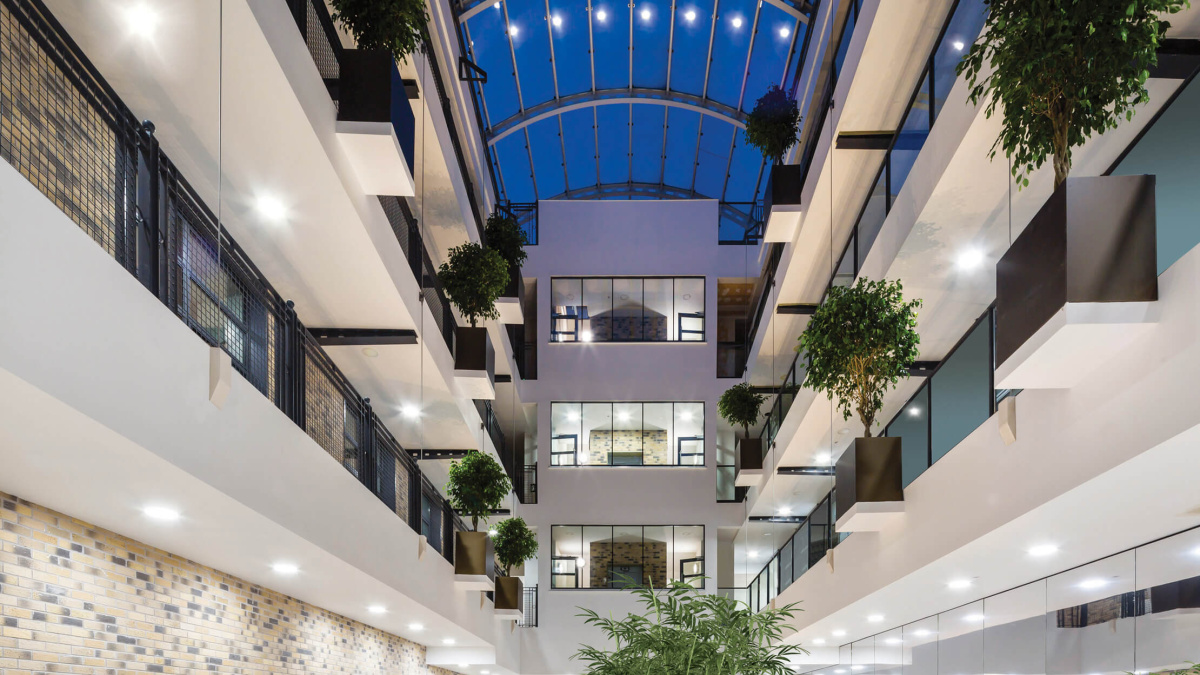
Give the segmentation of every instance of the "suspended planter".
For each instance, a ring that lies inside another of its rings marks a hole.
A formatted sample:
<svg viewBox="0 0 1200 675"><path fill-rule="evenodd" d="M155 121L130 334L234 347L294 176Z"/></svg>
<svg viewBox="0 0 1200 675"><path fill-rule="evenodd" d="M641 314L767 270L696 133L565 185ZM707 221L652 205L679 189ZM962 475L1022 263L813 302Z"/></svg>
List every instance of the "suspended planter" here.
<svg viewBox="0 0 1200 675"><path fill-rule="evenodd" d="M409 91L415 91L415 87L407 87L401 78L394 57L385 50L348 49L342 52L337 96L338 104L336 132L365 193L376 195L415 196L414 167L415 116L409 101Z"/></svg>
<svg viewBox="0 0 1200 675"><path fill-rule="evenodd" d="M508 282L495 303L501 323L519 325L524 323L524 309L525 296L521 268L527 257L524 247L528 244L527 238L517 219L508 211L499 209L489 216L485 229L485 238L488 248L495 250L507 264Z"/></svg>
<svg viewBox="0 0 1200 675"><path fill-rule="evenodd" d="M725 391L718 402L718 412L730 425L742 427L744 436L737 443L735 465L735 486L746 487L757 485L763 474L763 448L761 438L750 438L750 427L756 424L761 416L761 408L766 399L764 395L757 393L749 383L740 383Z"/></svg>
<svg viewBox="0 0 1200 675"><path fill-rule="evenodd" d="M456 532L454 560L456 585L462 589L492 591L495 587L495 551L492 539L487 532L479 532L479 524L501 505L511 491L511 484L503 468L489 455L476 451L451 464L446 492L453 509L471 519L472 532Z"/></svg>
<svg viewBox="0 0 1200 675"><path fill-rule="evenodd" d="M496 560L505 570L505 576L496 578L496 591L494 597L494 611L497 619L520 620L523 616L523 582L518 575L523 573L524 562L536 556L538 548L536 535L519 516L504 520L497 525L494 539L496 547Z"/></svg>
<svg viewBox="0 0 1200 675"><path fill-rule="evenodd" d="M456 328L455 353L455 378L462 394L474 399L495 399L495 353L486 328L477 326L479 319L499 319L496 302L508 282L507 264L496 250L484 247L477 243L470 242L450 249L448 259L439 268L438 277L450 301L471 325Z"/></svg>

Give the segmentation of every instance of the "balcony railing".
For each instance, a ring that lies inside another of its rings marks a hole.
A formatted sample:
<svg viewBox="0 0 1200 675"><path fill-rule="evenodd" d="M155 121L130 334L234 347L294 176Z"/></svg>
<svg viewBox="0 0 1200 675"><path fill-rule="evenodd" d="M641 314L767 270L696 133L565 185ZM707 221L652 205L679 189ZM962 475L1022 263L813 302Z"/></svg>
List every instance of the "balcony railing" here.
<svg viewBox="0 0 1200 675"><path fill-rule="evenodd" d="M518 627L538 627L538 585L534 584L535 585L523 587L523 617L517 624Z"/></svg>
<svg viewBox="0 0 1200 675"><path fill-rule="evenodd" d="M176 165L160 148L152 123L142 123L95 68L40 0L0 0L0 64L13 81L42 83L36 87L17 86L0 88L0 156L27 178L204 341L229 353L234 368L415 531L436 535L439 551L452 560L454 547L439 545L463 526L457 518L426 517L426 513L445 513L448 506L417 466L299 320L291 302L285 302L225 230ZM59 133L63 129L87 129L87 133ZM86 170L86 181L70 172ZM53 115L54 125L41 123ZM61 167L46 174L43 167Z"/></svg>

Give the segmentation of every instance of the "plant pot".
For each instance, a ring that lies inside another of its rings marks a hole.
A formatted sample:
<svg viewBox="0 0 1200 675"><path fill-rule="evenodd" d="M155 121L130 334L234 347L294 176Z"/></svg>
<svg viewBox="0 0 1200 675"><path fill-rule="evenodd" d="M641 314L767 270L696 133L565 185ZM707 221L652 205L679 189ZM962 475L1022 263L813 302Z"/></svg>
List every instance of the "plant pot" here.
<svg viewBox="0 0 1200 675"><path fill-rule="evenodd" d="M758 485L763 474L763 450L761 438L747 438L738 440L735 463L735 486L742 487L749 487Z"/></svg>
<svg viewBox="0 0 1200 675"><path fill-rule="evenodd" d="M337 87L337 134L348 155L365 192L378 195L414 196L415 192L412 175L414 163L415 116L409 101L409 92L390 53L382 50L343 50Z"/></svg>
<svg viewBox="0 0 1200 675"><path fill-rule="evenodd" d="M482 399L491 400L495 398L495 353L486 328L480 327L457 327L455 335L455 377L462 394L473 399Z"/></svg>
<svg viewBox="0 0 1200 675"><path fill-rule="evenodd" d="M801 194L803 187L803 174L801 165L776 165L771 168L771 172L764 195L763 213L764 217L764 242L791 242L794 238L802 216Z"/></svg>
<svg viewBox="0 0 1200 675"><path fill-rule="evenodd" d="M517 576L502 576L495 579L494 607L496 619L519 620L523 617L523 581Z"/></svg>
<svg viewBox="0 0 1200 675"><path fill-rule="evenodd" d="M1154 324L1155 302L1158 296L1155 219L1154 175L1069 178L1055 191L1000 260L996 268L996 320L995 339L997 388L1069 388Z"/></svg>
<svg viewBox="0 0 1200 675"><path fill-rule="evenodd" d="M836 528L837 532L876 531L882 529L903 512L902 443L899 437L856 438L839 458L836 465L836 499L837 515Z"/></svg>
<svg viewBox="0 0 1200 675"><path fill-rule="evenodd" d="M500 314L500 321L504 324L509 325L524 324L524 314L523 310L525 299L524 285L520 268L515 270L509 269L509 282L501 296L496 301L496 307Z"/></svg>
<svg viewBox="0 0 1200 675"><path fill-rule="evenodd" d="M466 590L492 591L495 587L494 549L492 541L486 532L455 532L454 562L456 586Z"/></svg>

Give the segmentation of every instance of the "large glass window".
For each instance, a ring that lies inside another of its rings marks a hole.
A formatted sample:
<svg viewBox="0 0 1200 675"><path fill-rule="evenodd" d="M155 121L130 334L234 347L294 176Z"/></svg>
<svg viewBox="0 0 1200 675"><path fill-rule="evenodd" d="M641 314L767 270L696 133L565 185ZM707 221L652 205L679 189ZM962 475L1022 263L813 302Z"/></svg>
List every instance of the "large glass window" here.
<svg viewBox="0 0 1200 675"><path fill-rule="evenodd" d="M704 526L584 525L553 525L551 531L552 589L615 589L646 586L660 588L676 581L684 581L702 588L704 574Z"/></svg>
<svg viewBox="0 0 1200 675"><path fill-rule="evenodd" d="M705 462L704 421L704 402L554 402L551 407L552 440L551 466L703 466Z"/></svg>
<svg viewBox="0 0 1200 675"><path fill-rule="evenodd" d="M701 277L637 277L599 278L552 278L551 340L557 342L701 342L705 340L705 279Z"/></svg>

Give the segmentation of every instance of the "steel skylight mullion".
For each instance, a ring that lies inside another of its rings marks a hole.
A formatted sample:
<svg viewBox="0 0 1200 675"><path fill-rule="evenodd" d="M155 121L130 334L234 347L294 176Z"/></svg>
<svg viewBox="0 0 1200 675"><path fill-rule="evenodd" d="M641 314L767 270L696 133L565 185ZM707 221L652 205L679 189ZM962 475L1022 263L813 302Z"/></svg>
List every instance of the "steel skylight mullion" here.
<svg viewBox="0 0 1200 675"><path fill-rule="evenodd" d="M468 3L463 3L456 11L459 23L465 25L468 20L489 7L496 3L491 0L482 0L464 11L460 9Z"/></svg>
<svg viewBox="0 0 1200 675"><path fill-rule="evenodd" d="M488 111L486 100L482 85L478 83L471 83L473 87L477 85L479 94L478 96L483 108L482 112L485 124L488 129L491 129L490 115ZM478 62L475 54L468 24L463 21L462 26L464 31L468 52L473 62Z"/></svg>
<svg viewBox="0 0 1200 675"><path fill-rule="evenodd" d="M719 198L722 202L726 200L726 196L732 161L732 157L736 149L736 144L738 129L735 127L733 134L727 160L725 171L723 178L721 192Z"/></svg>
<svg viewBox="0 0 1200 675"><path fill-rule="evenodd" d="M635 14L635 1L629 0L628 4L629 12L628 52L628 89L633 90L633 60L634 56L633 47L633 42Z"/></svg>
<svg viewBox="0 0 1200 675"><path fill-rule="evenodd" d="M628 130L627 160L628 164L628 172L627 181L631 183L633 178L632 167L633 155L632 138L633 122L632 103L628 105L628 122L627 126ZM630 5L632 8L632 3Z"/></svg>
<svg viewBox="0 0 1200 675"><path fill-rule="evenodd" d="M676 12L676 1L672 0L670 10L670 17L666 82L665 90L669 93L671 89L671 69L673 58L673 48L674 28ZM665 180L665 166L667 143L669 124L669 107L664 106L663 137L662 150L660 154L660 164L659 183L663 184Z"/></svg>
<svg viewBox="0 0 1200 675"><path fill-rule="evenodd" d="M743 73L737 107L738 112L743 109L744 101L744 97L754 45L758 30L759 21L761 13L761 1L755 4L755 14L752 26L750 39L746 59L746 64Z"/></svg>
<svg viewBox="0 0 1200 675"><path fill-rule="evenodd" d="M797 20L795 24L792 26L791 37L786 59L784 60L783 69L780 80L779 87L783 90L791 63L791 61L795 54L795 50L798 32L801 21Z"/></svg>
<svg viewBox="0 0 1200 675"><path fill-rule="evenodd" d="M520 112L524 112L525 108L522 95L520 83L519 71L515 57L515 49L512 38L511 30L511 26L507 9L507 3L502 3L502 9L504 17L505 33L510 50L510 56L512 61L513 71Z"/></svg>
<svg viewBox="0 0 1200 675"><path fill-rule="evenodd" d="M553 21L551 11L549 4L549 0L544 0L544 5L546 10L545 19L547 25L549 44L550 58L550 62L554 87L554 100L558 101L560 97L556 63L555 59L553 25ZM563 132L562 117L561 112L557 117L558 123L561 155L564 178L564 187L569 186L566 161L565 141Z"/></svg>
<svg viewBox="0 0 1200 675"><path fill-rule="evenodd" d="M595 94L596 88L593 25L593 9L591 0L587 0L586 8L588 19L588 47L591 81L591 92ZM592 109L593 115L594 157L596 174L596 184L598 188L601 183L599 155L600 150L598 140L598 112L594 105ZM565 186L569 190L569 184Z"/></svg>
<svg viewBox="0 0 1200 675"><path fill-rule="evenodd" d="M718 20L719 0L714 0L712 15L712 22L705 66L705 75L702 89L701 98L707 100L707 89L711 70L712 54Z"/></svg>
<svg viewBox="0 0 1200 675"><path fill-rule="evenodd" d="M690 189L693 194L695 193L695 184L698 167L698 159L703 132L704 116L700 116L698 127L698 134L696 144L696 150L694 154Z"/></svg>
<svg viewBox="0 0 1200 675"><path fill-rule="evenodd" d="M530 175L534 193L534 201L538 199L538 193L536 175L536 170L533 159L528 128L524 128L525 144L530 167Z"/></svg>

